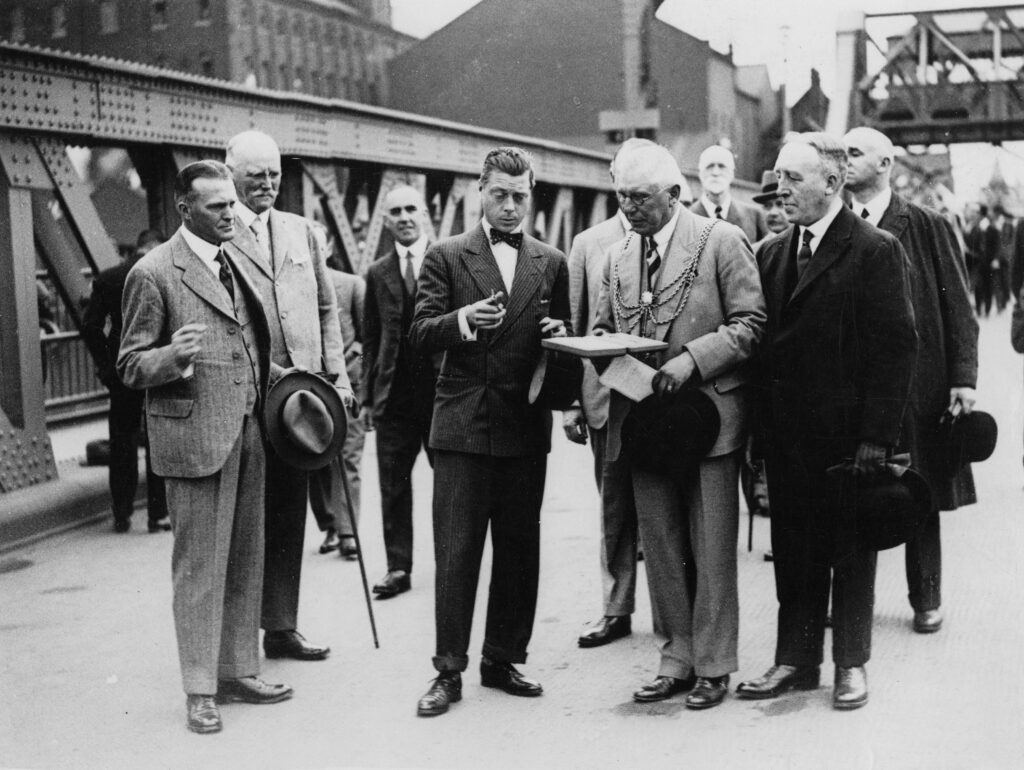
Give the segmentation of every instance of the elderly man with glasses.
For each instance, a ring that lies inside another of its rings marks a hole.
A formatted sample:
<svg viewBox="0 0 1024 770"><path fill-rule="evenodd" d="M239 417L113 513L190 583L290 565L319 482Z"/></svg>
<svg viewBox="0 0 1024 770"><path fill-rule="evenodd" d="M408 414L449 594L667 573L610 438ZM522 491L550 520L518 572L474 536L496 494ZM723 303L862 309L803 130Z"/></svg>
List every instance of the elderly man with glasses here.
<svg viewBox="0 0 1024 770"><path fill-rule="evenodd" d="M748 240L737 226L694 214L679 203L685 181L672 155L656 144L620 153L614 167L615 194L633 231L610 250L598 311L597 329L638 334L669 343L668 350L656 354L653 388L663 407L685 389L699 389L712 401L720 418L720 431L706 455L673 473L654 473L633 463L631 473L640 533L644 548L654 625L661 657L656 679L633 694L637 702L660 701L687 690L686 707L701 710L719 705L726 695L730 673L737 670L738 617L736 547L738 520L738 470L746 436L746 361L752 356L766 320L760 281ZM621 429L633 403L613 392L609 412L609 431L606 461L615 461L622 451Z"/></svg>

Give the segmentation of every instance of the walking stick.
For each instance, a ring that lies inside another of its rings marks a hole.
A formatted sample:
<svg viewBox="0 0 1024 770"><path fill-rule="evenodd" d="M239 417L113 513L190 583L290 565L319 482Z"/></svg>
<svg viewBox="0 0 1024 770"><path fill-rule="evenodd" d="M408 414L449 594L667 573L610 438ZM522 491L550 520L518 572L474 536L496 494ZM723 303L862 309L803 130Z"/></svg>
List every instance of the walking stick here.
<svg viewBox="0 0 1024 770"><path fill-rule="evenodd" d="M349 521L351 525L355 543L362 584L370 622L375 648L380 648L368 585L360 540L346 472L339 455L339 461L342 465L340 474L346 501Z"/></svg>

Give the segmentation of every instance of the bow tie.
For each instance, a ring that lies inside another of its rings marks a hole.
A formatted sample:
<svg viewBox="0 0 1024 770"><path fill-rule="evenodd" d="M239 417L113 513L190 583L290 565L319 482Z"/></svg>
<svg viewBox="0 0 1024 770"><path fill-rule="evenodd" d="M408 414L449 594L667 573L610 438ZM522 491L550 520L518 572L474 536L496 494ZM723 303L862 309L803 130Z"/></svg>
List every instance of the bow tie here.
<svg viewBox="0 0 1024 770"><path fill-rule="evenodd" d="M522 243L523 235L521 232L517 233L508 233L492 228L490 232L490 243L493 245L503 241L518 251Z"/></svg>

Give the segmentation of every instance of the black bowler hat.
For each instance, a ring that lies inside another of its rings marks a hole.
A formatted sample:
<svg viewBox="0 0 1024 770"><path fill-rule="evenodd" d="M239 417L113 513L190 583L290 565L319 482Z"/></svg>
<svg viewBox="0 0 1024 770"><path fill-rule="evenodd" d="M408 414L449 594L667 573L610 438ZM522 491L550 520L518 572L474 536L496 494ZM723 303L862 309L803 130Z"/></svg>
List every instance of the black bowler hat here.
<svg viewBox="0 0 1024 770"><path fill-rule="evenodd" d="M856 480L853 493L856 501L856 520L858 541L862 549L877 551L889 549L907 542L919 533L933 508L931 488L925 478L912 468L905 468L899 474L882 472L873 476L860 477Z"/></svg>
<svg viewBox="0 0 1024 770"><path fill-rule="evenodd" d="M287 464L296 469L310 471L325 467L340 451L347 432L347 413L339 393L327 380L309 371L293 368L286 371L273 385L267 395L263 413L267 439L279 457Z"/></svg>
<svg viewBox="0 0 1024 770"><path fill-rule="evenodd" d="M758 203L766 203L778 197L778 178L773 170L765 170L762 175L762 190L761 194L753 196L753 200Z"/></svg>
<svg viewBox="0 0 1024 770"><path fill-rule="evenodd" d="M551 410L564 411L573 405L580 396L583 374L582 360L577 356L567 352L550 349L544 349L532 376L528 398L530 403Z"/></svg>
<svg viewBox="0 0 1024 770"><path fill-rule="evenodd" d="M664 397L654 394L633 406L623 423L621 431L622 450L638 468L649 472L666 475L677 475L695 466L711 449L717 440L721 426L720 415L712 399L703 392L694 388L684 388Z"/></svg>
<svg viewBox="0 0 1024 770"><path fill-rule="evenodd" d="M947 411L940 419L940 438L944 445L943 460L943 470L947 476L952 477L966 464L987 460L993 453L998 438L998 427L993 417L984 411L973 411L969 414L962 414L954 418Z"/></svg>

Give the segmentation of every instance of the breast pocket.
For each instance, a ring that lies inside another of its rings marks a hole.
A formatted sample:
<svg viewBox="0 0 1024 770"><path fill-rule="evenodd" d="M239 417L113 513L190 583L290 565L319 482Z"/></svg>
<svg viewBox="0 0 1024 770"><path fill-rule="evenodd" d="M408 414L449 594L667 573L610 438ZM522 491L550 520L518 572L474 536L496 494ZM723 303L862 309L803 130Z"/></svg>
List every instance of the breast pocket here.
<svg viewBox="0 0 1024 770"><path fill-rule="evenodd" d="M194 405L194 399L151 398L148 405L148 413L153 416L183 419L189 417L192 412Z"/></svg>

